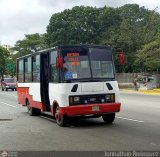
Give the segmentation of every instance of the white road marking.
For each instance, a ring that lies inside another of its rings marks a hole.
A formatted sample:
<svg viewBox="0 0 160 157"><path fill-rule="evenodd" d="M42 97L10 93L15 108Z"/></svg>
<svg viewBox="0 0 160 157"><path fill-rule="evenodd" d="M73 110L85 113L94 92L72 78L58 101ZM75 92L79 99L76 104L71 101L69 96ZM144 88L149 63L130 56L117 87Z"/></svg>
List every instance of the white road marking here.
<svg viewBox="0 0 160 157"><path fill-rule="evenodd" d="M121 119L132 121L136 122L143 123L144 121L134 119L122 117L117 116L119 117L116 116L116 118Z"/></svg>
<svg viewBox="0 0 160 157"><path fill-rule="evenodd" d="M6 105L14 108L18 108L18 107L4 102L0 101L1 104L5 104Z"/></svg>
<svg viewBox="0 0 160 157"><path fill-rule="evenodd" d="M150 143L151 145L156 146L156 143L152 143L154 142Z"/></svg>

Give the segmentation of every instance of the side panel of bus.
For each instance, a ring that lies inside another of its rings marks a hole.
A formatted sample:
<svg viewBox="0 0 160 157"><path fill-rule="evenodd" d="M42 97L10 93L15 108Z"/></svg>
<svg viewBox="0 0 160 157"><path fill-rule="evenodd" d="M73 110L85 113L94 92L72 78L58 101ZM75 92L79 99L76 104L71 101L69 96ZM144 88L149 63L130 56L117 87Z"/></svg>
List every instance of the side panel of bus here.
<svg viewBox="0 0 160 157"><path fill-rule="evenodd" d="M40 90L39 91L40 87L40 83L18 83L17 94L18 92L18 103L24 105L22 106L26 106L26 100L28 100L30 102L31 106L39 109L43 110L43 105L41 101Z"/></svg>
<svg viewBox="0 0 160 157"><path fill-rule="evenodd" d="M43 111L50 111L50 107L48 94L49 74L49 53L44 53L33 56L25 57L17 61L17 76L18 80L17 89L18 99L18 103L24 105L22 106L26 106L27 101L29 101L31 107L37 108L42 110Z"/></svg>

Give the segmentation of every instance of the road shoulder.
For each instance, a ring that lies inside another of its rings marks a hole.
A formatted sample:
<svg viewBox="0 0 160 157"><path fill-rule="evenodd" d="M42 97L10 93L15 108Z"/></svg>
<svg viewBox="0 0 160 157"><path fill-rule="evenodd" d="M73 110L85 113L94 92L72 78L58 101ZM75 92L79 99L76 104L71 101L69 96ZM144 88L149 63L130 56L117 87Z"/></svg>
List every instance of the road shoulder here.
<svg viewBox="0 0 160 157"><path fill-rule="evenodd" d="M136 91L133 89L120 89L120 92L129 93L141 94L152 95L156 95L160 96L160 89L159 88L157 89L147 90L141 89L137 91Z"/></svg>

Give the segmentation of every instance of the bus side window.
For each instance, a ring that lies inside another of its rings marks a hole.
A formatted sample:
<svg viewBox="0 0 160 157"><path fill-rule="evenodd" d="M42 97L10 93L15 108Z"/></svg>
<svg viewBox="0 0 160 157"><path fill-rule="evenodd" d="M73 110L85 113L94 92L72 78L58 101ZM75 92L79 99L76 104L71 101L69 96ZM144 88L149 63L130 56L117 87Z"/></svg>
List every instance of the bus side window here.
<svg viewBox="0 0 160 157"><path fill-rule="evenodd" d="M32 70L32 68L31 64L32 66L31 57L27 57L29 58L25 58L25 82L32 82L32 72L31 74Z"/></svg>
<svg viewBox="0 0 160 157"><path fill-rule="evenodd" d="M18 82L21 83L24 81L24 60L22 59L23 60L19 60L18 63Z"/></svg>
<svg viewBox="0 0 160 157"><path fill-rule="evenodd" d="M50 53L50 82L57 82L55 83L59 82L59 76L58 69L56 67L56 63L57 51L54 51Z"/></svg>
<svg viewBox="0 0 160 157"><path fill-rule="evenodd" d="M33 82L40 82L40 55L36 55L35 56L34 55L32 59L33 61Z"/></svg>

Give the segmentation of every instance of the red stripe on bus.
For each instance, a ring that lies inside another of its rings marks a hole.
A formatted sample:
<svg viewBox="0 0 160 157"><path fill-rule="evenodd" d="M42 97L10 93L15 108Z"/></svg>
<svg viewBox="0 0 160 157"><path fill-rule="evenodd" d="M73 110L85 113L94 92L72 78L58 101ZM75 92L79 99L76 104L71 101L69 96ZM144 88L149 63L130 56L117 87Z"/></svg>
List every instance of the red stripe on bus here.
<svg viewBox="0 0 160 157"><path fill-rule="evenodd" d="M60 108L61 115L62 114L64 114L70 116L86 115L95 114L100 114L113 113L118 112L120 111L121 103L111 103L107 104L93 104L85 105L87 104L73 106L63 107ZM99 108L99 110L95 111L94 111L93 107L95 107L98 106Z"/></svg>

